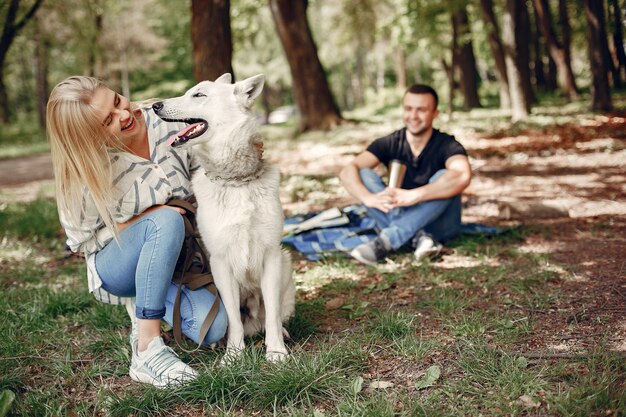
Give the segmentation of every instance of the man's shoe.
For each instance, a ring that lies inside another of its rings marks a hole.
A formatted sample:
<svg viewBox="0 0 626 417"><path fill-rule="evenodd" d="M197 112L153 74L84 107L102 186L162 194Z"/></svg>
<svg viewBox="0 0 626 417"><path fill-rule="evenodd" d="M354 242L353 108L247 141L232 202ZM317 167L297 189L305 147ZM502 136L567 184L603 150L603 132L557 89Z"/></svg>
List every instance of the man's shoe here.
<svg viewBox="0 0 626 417"><path fill-rule="evenodd" d="M425 258L429 258L431 259L437 256L442 251L443 245L435 241L432 236L421 231L416 236L416 248L414 254L416 261L420 261Z"/></svg>
<svg viewBox="0 0 626 417"><path fill-rule="evenodd" d="M150 343L144 352L138 352L136 348L133 349L133 356L131 360L130 377L135 381L154 385L161 388L181 385L196 378L197 372L188 365L181 361L173 350L165 345L161 337L155 337Z"/></svg>
<svg viewBox="0 0 626 417"><path fill-rule="evenodd" d="M361 244L350 252L350 255L358 261L368 265L375 265L386 257L390 250L390 246L382 235L378 237L368 242Z"/></svg>

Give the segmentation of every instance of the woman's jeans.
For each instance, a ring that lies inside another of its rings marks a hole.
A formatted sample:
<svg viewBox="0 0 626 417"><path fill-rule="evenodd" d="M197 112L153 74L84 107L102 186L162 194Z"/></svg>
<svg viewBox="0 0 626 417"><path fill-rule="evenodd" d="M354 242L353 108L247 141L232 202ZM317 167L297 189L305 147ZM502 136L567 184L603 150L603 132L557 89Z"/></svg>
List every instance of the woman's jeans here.
<svg viewBox="0 0 626 417"><path fill-rule="evenodd" d="M114 240L96 254L95 264L104 289L111 294L124 297L135 297L136 309L135 314L137 319L163 319L173 325L173 307L178 286L171 282L175 266L182 247L185 232L182 214L170 208L160 208L147 213L123 230L120 234L119 244ZM183 286L181 298L182 331L188 337L198 343L200 327L214 300L213 294L205 289L191 291ZM220 304L219 312L203 342L205 344L213 343L224 337L227 327L227 318L224 306Z"/></svg>
<svg viewBox="0 0 626 417"><path fill-rule="evenodd" d="M422 230L431 235L439 242L444 242L456 236L460 232L461 216L461 196L457 195L448 199L432 200L418 203L413 206L396 208L386 213L374 208L367 207L368 213L375 221L381 232L388 240L395 251L413 238L417 232ZM383 191L386 187L379 175L370 169L360 169L360 178L367 189L374 194ZM443 169L434 174L430 179L429 184L435 181L447 171Z"/></svg>

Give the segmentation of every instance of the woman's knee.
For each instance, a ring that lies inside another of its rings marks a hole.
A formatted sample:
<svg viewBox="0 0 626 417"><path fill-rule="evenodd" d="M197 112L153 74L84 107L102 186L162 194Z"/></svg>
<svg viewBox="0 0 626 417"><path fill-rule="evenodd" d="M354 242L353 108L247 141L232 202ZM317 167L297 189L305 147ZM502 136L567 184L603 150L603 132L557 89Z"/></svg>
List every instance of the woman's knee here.
<svg viewBox="0 0 626 417"><path fill-rule="evenodd" d="M165 236L172 244L181 245L185 235L185 227L183 217L178 211L165 207L161 207L146 214L145 216L150 225L147 232L156 236Z"/></svg>

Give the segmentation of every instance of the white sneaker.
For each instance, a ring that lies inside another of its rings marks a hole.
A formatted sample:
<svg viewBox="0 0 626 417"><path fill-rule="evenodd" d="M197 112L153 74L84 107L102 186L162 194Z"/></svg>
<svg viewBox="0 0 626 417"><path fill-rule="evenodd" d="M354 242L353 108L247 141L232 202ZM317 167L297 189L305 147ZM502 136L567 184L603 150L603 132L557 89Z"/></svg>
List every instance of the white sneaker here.
<svg viewBox="0 0 626 417"><path fill-rule="evenodd" d="M197 372L192 368L180 360L177 355L172 349L165 345L161 337L155 337L150 343L144 352L138 352L136 348L134 350L129 373L131 378L135 381L150 384L159 387L169 387L181 385L196 378Z"/></svg>
<svg viewBox="0 0 626 417"><path fill-rule="evenodd" d="M436 242L431 236L425 233L421 233L418 237L416 247L414 254L416 261L420 261L426 257L433 258L437 256L440 252L443 247L440 243Z"/></svg>

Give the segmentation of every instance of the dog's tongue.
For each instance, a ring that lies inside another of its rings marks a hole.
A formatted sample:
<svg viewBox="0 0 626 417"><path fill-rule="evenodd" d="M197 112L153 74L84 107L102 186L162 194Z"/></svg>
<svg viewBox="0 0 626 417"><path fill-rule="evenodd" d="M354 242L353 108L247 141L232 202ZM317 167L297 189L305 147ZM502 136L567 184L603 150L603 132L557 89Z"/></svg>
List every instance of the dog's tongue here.
<svg viewBox="0 0 626 417"><path fill-rule="evenodd" d="M171 136L167 141L167 145L170 146L175 142L178 140L180 140L184 142L188 140L189 138L189 133L195 131L196 128L199 128L202 123L203 122L198 122L200 123L195 123L188 126L180 131L176 134Z"/></svg>

